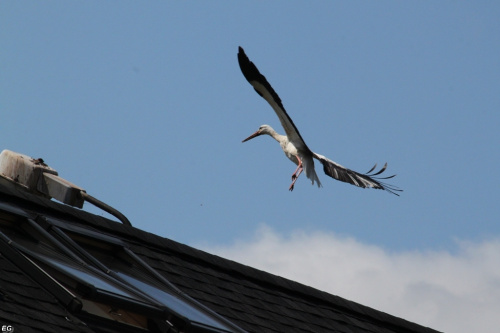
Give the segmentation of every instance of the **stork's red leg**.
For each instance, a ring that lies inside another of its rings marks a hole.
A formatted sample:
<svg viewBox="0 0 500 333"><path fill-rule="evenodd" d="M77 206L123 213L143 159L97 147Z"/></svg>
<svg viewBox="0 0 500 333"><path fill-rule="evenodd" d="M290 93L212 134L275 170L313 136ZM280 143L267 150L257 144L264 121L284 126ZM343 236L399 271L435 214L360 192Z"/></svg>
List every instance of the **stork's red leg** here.
<svg viewBox="0 0 500 333"><path fill-rule="evenodd" d="M290 191L293 191L294 187L294 185L300 174L302 173L303 169L302 163L301 159L297 156L296 157L299 163L297 168L293 174L292 177L292 182L289 188Z"/></svg>
<svg viewBox="0 0 500 333"><path fill-rule="evenodd" d="M289 188L290 191L293 191L294 187L294 185L300 174L302 173L303 169L302 167L301 167L298 172L294 179L293 179L292 183Z"/></svg>
<svg viewBox="0 0 500 333"><path fill-rule="evenodd" d="M298 177L297 172L298 171L300 170L298 169L302 169L302 162L298 155L296 157L298 161L298 165L295 171L292 175L292 181L296 179ZM300 175L300 172L299 173Z"/></svg>

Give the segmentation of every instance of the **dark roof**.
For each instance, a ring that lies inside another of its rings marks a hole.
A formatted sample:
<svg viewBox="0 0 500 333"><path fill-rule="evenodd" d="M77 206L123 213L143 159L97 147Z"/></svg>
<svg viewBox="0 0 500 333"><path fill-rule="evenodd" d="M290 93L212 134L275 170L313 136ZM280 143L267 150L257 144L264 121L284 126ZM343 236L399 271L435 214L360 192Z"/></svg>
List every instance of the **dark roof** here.
<svg viewBox="0 0 500 333"><path fill-rule="evenodd" d="M27 275L11 262L2 255L0 258L0 325L11 325L20 332L94 332L84 325L80 320L59 304L58 300L53 296L40 287L40 285Z"/></svg>
<svg viewBox="0 0 500 333"><path fill-rule="evenodd" d="M4 210L33 218L43 216L71 226L76 226L118 238L145 262L183 292L247 332L378 332L382 333L405 332L432 332L436 331L310 287L216 256L159 236L34 195L20 189L18 185L0 177L0 212ZM85 325L85 318L78 314L78 299L61 302L61 297L52 294L40 279L19 267L19 262L12 262L12 257L0 255L0 325L11 324L20 332L90 332L99 331Z"/></svg>

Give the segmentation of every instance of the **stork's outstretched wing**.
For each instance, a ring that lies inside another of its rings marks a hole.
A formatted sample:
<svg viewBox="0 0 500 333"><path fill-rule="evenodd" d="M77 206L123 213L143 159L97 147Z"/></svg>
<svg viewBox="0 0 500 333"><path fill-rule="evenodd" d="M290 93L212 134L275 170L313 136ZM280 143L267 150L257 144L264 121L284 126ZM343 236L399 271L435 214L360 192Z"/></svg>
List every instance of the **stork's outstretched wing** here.
<svg viewBox="0 0 500 333"><path fill-rule="evenodd" d="M320 161L322 163L325 174L333 178L343 182L349 183L358 187L367 188L382 189L399 196L398 192L402 191L402 190L393 185L387 184L381 181L382 180L393 178L395 175L384 177L376 177L385 171L387 167L387 162L379 171L372 173L376 167L376 163L366 174L362 174L349 169L329 159L322 155L313 152L313 157Z"/></svg>
<svg viewBox="0 0 500 333"><path fill-rule="evenodd" d="M304 147L296 147L309 150L292 120L287 113L278 94L274 90L267 80L264 75L261 74L253 62L251 62L245 53L242 47L239 47L238 58L239 66L244 76L250 84L254 87L255 91L269 103L277 115L284 129L289 140L299 144L300 140Z"/></svg>

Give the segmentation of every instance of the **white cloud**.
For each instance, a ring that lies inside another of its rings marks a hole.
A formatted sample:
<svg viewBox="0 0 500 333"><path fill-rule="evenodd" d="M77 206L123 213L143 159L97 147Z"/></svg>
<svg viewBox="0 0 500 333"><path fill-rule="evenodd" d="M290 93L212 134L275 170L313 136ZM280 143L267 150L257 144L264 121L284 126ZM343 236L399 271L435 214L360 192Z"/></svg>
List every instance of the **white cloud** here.
<svg viewBox="0 0 500 333"><path fill-rule="evenodd" d="M257 232L254 239L235 242L232 246L222 247L204 246L207 251L277 275L282 276L411 321L446 332L497 332L500 325L500 239L494 239L480 243L464 242L457 242L457 250L453 253L441 251L391 253L376 246L363 244L352 238L343 237L330 233L297 231L286 237L280 235L266 226L262 226Z"/></svg>

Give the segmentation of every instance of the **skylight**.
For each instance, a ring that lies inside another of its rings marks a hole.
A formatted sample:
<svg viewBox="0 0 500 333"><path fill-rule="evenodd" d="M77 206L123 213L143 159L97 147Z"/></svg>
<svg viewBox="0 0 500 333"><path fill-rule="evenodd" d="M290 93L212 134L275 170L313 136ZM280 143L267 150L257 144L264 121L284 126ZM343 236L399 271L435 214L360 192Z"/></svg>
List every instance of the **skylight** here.
<svg viewBox="0 0 500 333"><path fill-rule="evenodd" d="M13 223L8 235L12 240L13 246L37 263L36 268L43 270L70 292L81 298L84 312L88 312L90 316L102 313L109 319L110 313L116 313L120 316L119 309L123 309L135 319L129 325L148 329L149 322L147 318L165 323L180 331L197 333L206 332L245 332L235 325L183 293L130 250L123 241L115 237L45 217L38 217L35 222L24 215L20 219L23 223ZM122 322L126 325L125 316L121 316ZM139 317L134 317L133 313L137 313Z"/></svg>

